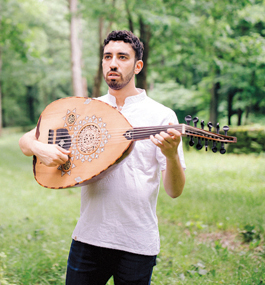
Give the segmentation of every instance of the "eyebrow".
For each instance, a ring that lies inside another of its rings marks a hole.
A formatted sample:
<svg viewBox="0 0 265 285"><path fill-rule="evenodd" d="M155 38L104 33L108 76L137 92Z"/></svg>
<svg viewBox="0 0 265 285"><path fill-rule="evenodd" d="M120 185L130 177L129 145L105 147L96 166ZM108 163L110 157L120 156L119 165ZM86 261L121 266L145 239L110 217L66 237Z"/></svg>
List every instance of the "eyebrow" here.
<svg viewBox="0 0 265 285"><path fill-rule="evenodd" d="M125 52L119 52L118 55L123 55L130 56L130 54ZM104 52L103 56L104 55L112 55L112 53L110 52Z"/></svg>

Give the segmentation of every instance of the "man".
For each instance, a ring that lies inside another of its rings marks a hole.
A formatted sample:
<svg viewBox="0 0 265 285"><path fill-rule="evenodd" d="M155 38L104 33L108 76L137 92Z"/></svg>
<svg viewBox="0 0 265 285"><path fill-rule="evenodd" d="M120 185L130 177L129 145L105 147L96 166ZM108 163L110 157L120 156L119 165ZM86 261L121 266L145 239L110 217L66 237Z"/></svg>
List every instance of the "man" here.
<svg viewBox="0 0 265 285"><path fill-rule="evenodd" d="M66 284L77 285L87 284L96 285L106 284L109 278L113 276L115 284L150 284L152 272L159 249L159 236L156 213L156 206L161 170L164 187L167 194L173 198L177 197L182 193L185 182L184 170L185 166L181 144L181 136L179 132L169 126L168 130L150 137L151 140L137 141L134 149L121 165L97 182L81 187L81 205L80 218L73 233L73 239L69 255L67 273ZM174 124L178 123L175 113L171 110L147 97L146 92L135 87L135 75L139 73L143 66L142 56L144 47L137 37L130 32L124 31L112 31L104 42L104 52L102 62L104 78L109 87L109 93L99 99L117 108L127 119L133 127ZM33 130L20 138L20 147L25 155L36 155L46 165L51 167L67 162L69 152L56 145L43 144L35 139L35 131Z"/></svg>

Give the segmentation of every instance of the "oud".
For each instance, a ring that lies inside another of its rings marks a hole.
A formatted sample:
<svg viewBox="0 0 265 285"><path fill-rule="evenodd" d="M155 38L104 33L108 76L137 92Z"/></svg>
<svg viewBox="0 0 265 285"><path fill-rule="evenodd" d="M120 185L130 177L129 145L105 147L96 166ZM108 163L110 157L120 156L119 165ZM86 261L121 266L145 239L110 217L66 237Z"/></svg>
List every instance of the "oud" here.
<svg viewBox="0 0 265 285"><path fill-rule="evenodd" d="M147 139L152 135L165 131L169 128L176 128L183 136L190 136L190 145L193 145L193 137L198 137L198 143L197 148L200 148L202 139L205 141L205 146L208 147L208 141L213 141L214 146L213 151L216 151L216 142L221 142L221 152L225 153L224 143L236 143L237 138L219 134L219 128L217 134L205 130L190 126L191 117L186 117L188 124L184 124L160 126L150 126L138 128L133 128L122 114L118 110L106 103L95 99L79 97L67 97L53 102L47 106L40 116L37 126L36 133L36 137L40 142L51 144L57 144L63 148L70 151L69 158L66 163L57 167L48 167L41 163L35 155L33 158L33 170L36 181L41 185L48 188L59 189L84 185L94 182L111 170L129 154L133 148L134 141L139 140Z"/></svg>

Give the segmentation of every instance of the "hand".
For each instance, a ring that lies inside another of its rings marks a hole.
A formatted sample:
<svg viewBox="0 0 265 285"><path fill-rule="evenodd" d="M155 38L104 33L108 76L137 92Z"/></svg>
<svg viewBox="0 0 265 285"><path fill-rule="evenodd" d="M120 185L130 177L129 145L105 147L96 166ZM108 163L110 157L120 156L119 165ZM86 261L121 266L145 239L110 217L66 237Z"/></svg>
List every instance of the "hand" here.
<svg viewBox="0 0 265 285"><path fill-rule="evenodd" d="M178 147L181 140L181 133L176 130L173 128L167 128L167 133L163 131L159 133L161 134L156 134L155 136L151 135L150 138L153 143L160 148L162 152L167 158L168 159L175 159L175 158L178 154ZM168 124L172 126L172 123Z"/></svg>
<svg viewBox="0 0 265 285"><path fill-rule="evenodd" d="M47 144L34 140L32 147L33 152L45 166L53 167L64 164L68 161L70 152L64 149L57 145L53 144Z"/></svg>

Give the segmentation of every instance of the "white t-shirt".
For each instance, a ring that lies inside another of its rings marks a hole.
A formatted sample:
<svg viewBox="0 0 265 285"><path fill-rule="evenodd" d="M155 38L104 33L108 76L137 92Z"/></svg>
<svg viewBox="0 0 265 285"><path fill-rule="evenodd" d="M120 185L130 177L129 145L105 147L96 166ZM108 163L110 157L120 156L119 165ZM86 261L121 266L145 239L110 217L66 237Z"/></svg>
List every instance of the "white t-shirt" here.
<svg viewBox="0 0 265 285"><path fill-rule="evenodd" d="M137 141L133 150L129 156L116 168L98 181L82 187L81 190L81 203L80 218L72 235L73 239L96 246L121 250L144 255L156 255L159 253L160 245L156 208L158 194L160 181L160 171L166 169L166 159L159 148L157 147L149 140ZM145 91L141 90L142 92L135 96L127 97L121 112L133 127L155 126L160 125L167 125L171 122L177 125L178 121L174 112L170 109L153 100L146 95ZM116 98L108 93L98 99L116 107ZM181 163L185 170L185 165L182 147L181 144L178 150Z"/></svg>

